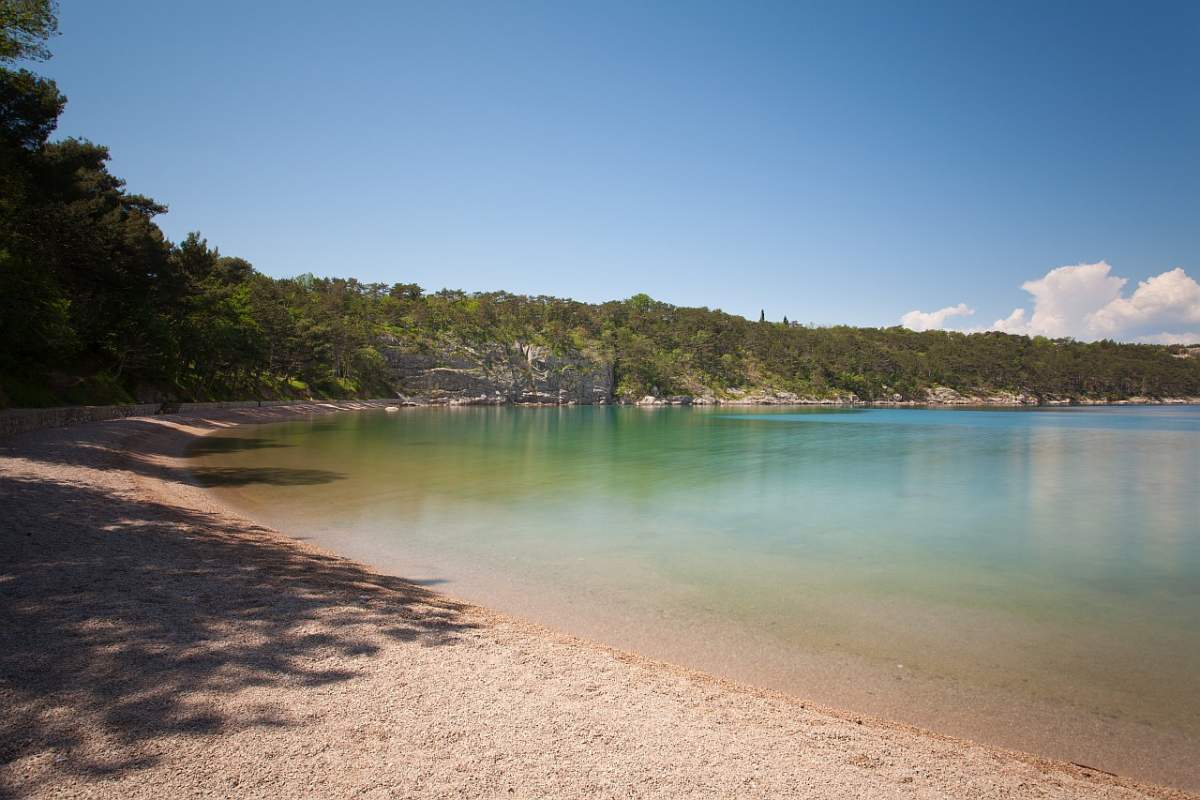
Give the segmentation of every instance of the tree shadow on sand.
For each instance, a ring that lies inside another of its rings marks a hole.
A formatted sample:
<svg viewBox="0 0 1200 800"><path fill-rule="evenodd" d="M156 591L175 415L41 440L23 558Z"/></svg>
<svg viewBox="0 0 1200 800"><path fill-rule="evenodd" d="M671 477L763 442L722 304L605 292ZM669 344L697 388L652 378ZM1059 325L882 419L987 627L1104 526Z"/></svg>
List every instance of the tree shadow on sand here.
<svg viewBox="0 0 1200 800"><path fill-rule="evenodd" d="M385 637L424 646L452 646L471 624L463 618L463 607L411 582L372 573L350 561L305 550L260 527L221 515L129 499L90 486L0 473L0 639L0 795L18 796L37 788L4 773L4 765L29 755L55 759L55 768L95 777L112 776L152 765L158 757L149 740L162 735L204 736L252 727L290 725L286 711L263 707L252 712L194 699L202 694L224 697L249 686L315 687L347 681L368 670Z"/></svg>
<svg viewBox="0 0 1200 800"><path fill-rule="evenodd" d="M101 435L82 443L72 439L65 430L57 443L39 449L38 461L72 467L109 468L132 472L147 477L208 488L244 486L254 484L289 486L317 485L344 479L343 473L319 469L279 467L230 467L180 466L190 460L212 454L291 447L264 438L244 436L206 436L193 439L182 434L164 436L163 422L171 422L170 417L152 419L124 419L92 424L89 429L119 431L122 436L110 444ZM219 430L226 427L200 418L188 418L185 423L192 428ZM20 455L20 447L10 442L0 442L0 458L10 453ZM122 443L128 438L138 438L137 451L126 449ZM182 437L190 441L185 449L177 445Z"/></svg>

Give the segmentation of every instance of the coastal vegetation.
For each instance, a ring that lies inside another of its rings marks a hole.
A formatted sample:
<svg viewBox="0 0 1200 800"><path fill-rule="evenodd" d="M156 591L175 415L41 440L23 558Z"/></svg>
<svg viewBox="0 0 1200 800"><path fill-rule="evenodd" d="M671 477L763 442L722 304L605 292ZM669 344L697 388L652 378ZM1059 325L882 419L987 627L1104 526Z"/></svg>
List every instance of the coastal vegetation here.
<svg viewBox="0 0 1200 800"><path fill-rule="evenodd" d="M863 400L921 400L935 386L967 393L1010 391L1043 397L1109 399L1200 395L1200 359L1185 348L976 333L806 325L745 318L713 309L678 307L643 295L599 304L502 292L425 291L413 283L363 283L351 278L265 276L244 259L223 254L197 233L171 243L154 221L167 207L126 187L109 169L107 148L80 138L50 139L67 100L53 81L16 65L49 57L46 44L57 28L52 4L44 1L0 3L0 339L0 407L163 400L376 396L396 393L395 354L426 354L432 358L484 348L538 348L559 358L605 365L615 399L677 394L722 396L775 390L814 398L854 396Z"/></svg>

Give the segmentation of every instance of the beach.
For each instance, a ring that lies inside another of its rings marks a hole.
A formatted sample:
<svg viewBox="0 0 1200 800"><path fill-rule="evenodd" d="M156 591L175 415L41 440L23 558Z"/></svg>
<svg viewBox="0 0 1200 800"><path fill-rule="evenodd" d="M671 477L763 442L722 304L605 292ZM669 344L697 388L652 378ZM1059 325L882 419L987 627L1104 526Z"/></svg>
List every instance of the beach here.
<svg viewBox="0 0 1200 800"><path fill-rule="evenodd" d="M1087 767L1044 760L811 704L804 698L745 686L605 647L451 598L430 588L340 557L235 514L200 486L180 455L196 437L234 425L353 410L358 403L229 410L109 421L27 433L0 442L0 705L0 797L310 796L329 797L743 796L853 797L1189 797L1185 792L1143 785ZM206 485L313 481L318 470L266 469L205 474Z"/></svg>

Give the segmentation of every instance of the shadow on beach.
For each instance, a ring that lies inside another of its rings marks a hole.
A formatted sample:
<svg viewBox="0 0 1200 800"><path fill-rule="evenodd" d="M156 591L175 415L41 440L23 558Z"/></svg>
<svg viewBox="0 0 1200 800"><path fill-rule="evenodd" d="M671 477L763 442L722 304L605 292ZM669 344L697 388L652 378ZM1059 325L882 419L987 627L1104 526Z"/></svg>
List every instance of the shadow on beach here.
<svg viewBox="0 0 1200 800"><path fill-rule="evenodd" d="M146 477L178 483L215 487L242 486L257 483L277 485L315 485L343 479L344 475L330 470L286 468L217 468L198 466L187 468L169 463L171 459L189 460L212 454L289 446L256 437L232 436L205 436L192 441L183 453L178 452L172 438L162 436L165 422L172 422L171 416L152 419L128 419L92 424L92 430L120 430L123 437L114 444L101 437L81 443L65 438L60 444L38 448L37 460L42 463L71 467L110 468L133 472ZM217 430L228 426L200 418L188 418L185 423L192 429ZM0 457L23 454L10 442L0 442ZM132 451L120 443L137 438L137 448Z"/></svg>
<svg viewBox="0 0 1200 800"><path fill-rule="evenodd" d="M43 471L0 472L0 706L0 795L18 796L34 789L4 771L14 760L39 754L53 759L59 769L105 777L149 766L159 758L153 749L138 745L159 736L225 733L250 726L288 726L286 710L264 706L251 713L214 702L250 686L314 687L347 681L368 670L380 636L430 646L450 646L469 624L461 618L463 607L413 583L372 573L352 562L302 549L257 526L216 514L128 497L78 481L30 477L55 472L54 464L70 462L71 447L53 449ZM196 475L206 485L257 481L317 484L337 477L321 471L221 470ZM173 471L127 455L120 467L141 464L157 478L186 480ZM106 454L94 451L76 459L102 467Z"/></svg>

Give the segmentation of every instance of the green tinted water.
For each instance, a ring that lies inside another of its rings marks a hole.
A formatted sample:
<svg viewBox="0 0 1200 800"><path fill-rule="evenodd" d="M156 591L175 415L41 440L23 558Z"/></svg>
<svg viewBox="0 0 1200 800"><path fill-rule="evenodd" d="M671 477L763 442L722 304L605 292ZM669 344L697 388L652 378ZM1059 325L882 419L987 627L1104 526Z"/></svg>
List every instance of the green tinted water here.
<svg viewBox="0 0 1200 800"><path fill-rule="evenodd" d="M198 475L234 504L281 529L455 594L623 647L841 706L1185 786L1200 781L1200 612L1200 409L1191 407L1028 410L775 410L588 408L482 408L370 412L240 429L202 442L193 455Z"/></svg>

